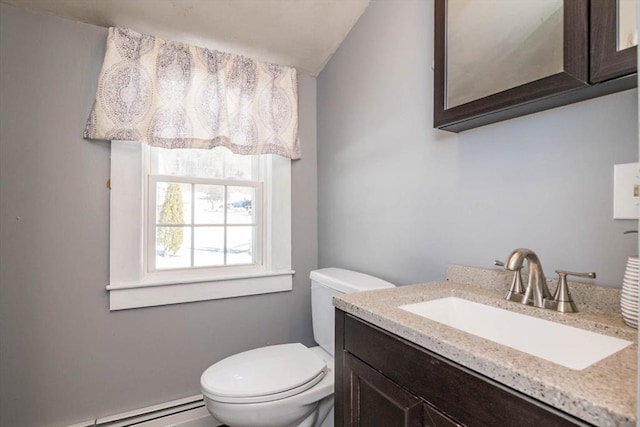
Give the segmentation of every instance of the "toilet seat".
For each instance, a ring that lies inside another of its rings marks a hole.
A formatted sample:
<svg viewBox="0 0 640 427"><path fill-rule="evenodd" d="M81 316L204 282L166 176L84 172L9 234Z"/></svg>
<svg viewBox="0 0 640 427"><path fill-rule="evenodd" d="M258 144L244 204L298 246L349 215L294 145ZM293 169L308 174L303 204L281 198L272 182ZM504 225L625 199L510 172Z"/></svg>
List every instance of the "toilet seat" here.
<svg viewBox="0 0 640 427"><path fill-rule="evenodd" d="M201 380L203 394L215 401L230 403L255 403L271 401L284 398L304 392L322 380L326 374L328 369L325 361L310 349L299 343L293 343L264 347L233 355L214 364L203 373Z"/></svg>

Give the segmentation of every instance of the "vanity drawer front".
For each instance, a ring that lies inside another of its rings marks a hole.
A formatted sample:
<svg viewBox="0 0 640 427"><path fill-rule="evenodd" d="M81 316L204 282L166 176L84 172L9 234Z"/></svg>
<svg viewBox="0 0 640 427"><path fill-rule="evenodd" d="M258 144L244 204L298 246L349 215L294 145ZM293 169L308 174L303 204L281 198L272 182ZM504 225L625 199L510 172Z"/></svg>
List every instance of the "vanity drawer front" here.
<svg viewBox="0 0 640 427"><path fill-rule="evenodd" d="M453 419L465 425L508 426L562 426L589 425L569 415L487 378L390 333L356 318L345 314L344 325L344 349L366 363L386 377L415 395L423 399Z"/></svg>

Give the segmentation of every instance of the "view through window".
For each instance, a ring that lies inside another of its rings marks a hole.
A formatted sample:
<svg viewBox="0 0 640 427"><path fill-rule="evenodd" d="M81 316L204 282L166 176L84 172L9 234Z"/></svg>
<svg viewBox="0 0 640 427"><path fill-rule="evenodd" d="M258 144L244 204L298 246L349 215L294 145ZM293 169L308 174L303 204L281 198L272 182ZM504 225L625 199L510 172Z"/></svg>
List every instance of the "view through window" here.
<svg viewBox="0 0 640 427"><path fill-rule="evenodd" d="M149 199L148 258L149 271L177 269L205 268L260 264L261 260L262 212L262 184L260 180L260 166L255 156L243 156L234 154L225 148L219 147L209 150L151 148L150 153L151 172L149 179L148 195Z"/></svg>

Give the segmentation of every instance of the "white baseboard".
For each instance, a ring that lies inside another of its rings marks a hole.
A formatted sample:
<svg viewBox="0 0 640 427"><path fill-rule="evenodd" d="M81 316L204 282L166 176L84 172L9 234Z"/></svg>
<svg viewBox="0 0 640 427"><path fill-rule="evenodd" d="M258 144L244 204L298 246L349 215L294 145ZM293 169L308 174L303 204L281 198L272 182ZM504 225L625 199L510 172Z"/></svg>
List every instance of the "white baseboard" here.
<svg viewBox="0 0 640 427"><path fill-rule="evenodd" d="M206 408L202 395L194 396L122 413L111 416L99 418L71 425L66 427L126 427L130 426L141 427L217 427L222 424L212 417Z"/></svg>
<svg viewBox="0 0 640 427"><path fill-rule="evenodd" d="M213 418L205 407L202 407L177 414L167 416L154 420L145 422L141 424L136 424L136 427L217 427L222 425Z"/></svg>

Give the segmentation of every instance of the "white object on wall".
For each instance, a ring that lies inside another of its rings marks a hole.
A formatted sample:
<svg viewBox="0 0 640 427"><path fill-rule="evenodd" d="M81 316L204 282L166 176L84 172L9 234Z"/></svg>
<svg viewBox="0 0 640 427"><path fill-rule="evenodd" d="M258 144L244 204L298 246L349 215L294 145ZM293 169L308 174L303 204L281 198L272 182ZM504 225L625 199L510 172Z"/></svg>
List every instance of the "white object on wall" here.
<svg viewBox="0 0 640 427"><path fill-rule="evenodd" d="M630 163L614 165L614 184L613 219L639 219L640 191L640 163Z"/></svg>

